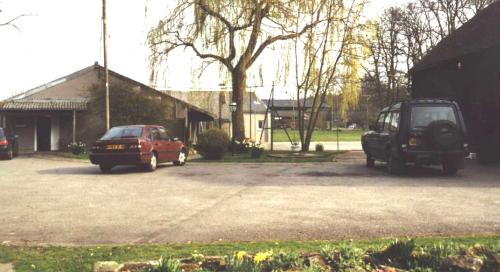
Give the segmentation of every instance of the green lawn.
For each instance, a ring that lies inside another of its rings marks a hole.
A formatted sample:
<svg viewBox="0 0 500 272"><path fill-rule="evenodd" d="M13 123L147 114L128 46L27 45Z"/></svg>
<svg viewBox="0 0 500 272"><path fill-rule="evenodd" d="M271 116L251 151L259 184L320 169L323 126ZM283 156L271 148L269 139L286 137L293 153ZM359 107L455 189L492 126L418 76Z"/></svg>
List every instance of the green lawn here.
<svg viewBox="0 0 500 272"><path fill-rule="evenodd" d="M192 253L199 253L207 256L220 255L230 255L237 251L245 251L251 254L268 250L297 253L320 252L321 249L327 247L334 248L344 245L358 248L364 251L369 249L376 250L381 250L391 244L395 240L383 239L373 240L337 241L302 241L268 242L232 243L190 244L150 245L140 245L68 247L56 247L52 246L34 247L0 245L0 263L13 263L17 272L28 271L91 271L94 263L100 261L115 261L120 262L156 260L163 255L178 257L188 257ZM436 245L469 247L478 244L489 248L496 253L500 253L500 236L482 236L476 237L428 238L415 238L417 248Z"/></svg>
<svg viewBox="0 0 500 272"><path fill-rule="evenodd" d="M227 163L268 163L272 162L285 163L310 162L330 162L335 161L336 156L346 152L315 152L299 153L302 154L310 154L315 156L313 157L288 157L287 155L291 154L294 152L284 151L275 151L273 152L265 150L260 158L252 158L250 153L238 154L234 154L228 153L220 160L212 160L198 159L190 160L190 162L203 162L210 163L214 162L218 163L222 162ZM274 158L274 155L279 156Z"/></svg>
<svg viewBox="0 0 500 272"><path fill-rule="evenodd" d="M318 130L313 133L312 142L326 142L337 141L337 136L335 130L331 131L322 130ZM361 137L365 131L361 130L355 130L339 129L339 141L360 141ZM287 142L289 141L284 130L280 129L274 131L274 142ZM300 138L298 130L287 130L291 137L292 141L300 142Z"/></svg>

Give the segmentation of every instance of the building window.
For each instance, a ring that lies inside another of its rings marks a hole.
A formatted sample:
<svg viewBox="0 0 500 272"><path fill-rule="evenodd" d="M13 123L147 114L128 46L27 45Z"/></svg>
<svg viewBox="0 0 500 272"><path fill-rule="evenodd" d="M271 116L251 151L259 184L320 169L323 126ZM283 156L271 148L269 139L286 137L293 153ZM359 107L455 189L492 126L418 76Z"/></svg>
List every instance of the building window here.
<svg viewBox="0 0 500 272"><path fill-rule="evenodd" d="M15 127L19 128L23 128L27 126L26 122L26 118L22 117L16 117L15 120Z"/></svg>
<svg viewBox="0 0 500 272"><path fill-rule="evenodd" d="M258 123L258 127L259 129L263 129L264 127L264 120L259 120Z"/></svg>

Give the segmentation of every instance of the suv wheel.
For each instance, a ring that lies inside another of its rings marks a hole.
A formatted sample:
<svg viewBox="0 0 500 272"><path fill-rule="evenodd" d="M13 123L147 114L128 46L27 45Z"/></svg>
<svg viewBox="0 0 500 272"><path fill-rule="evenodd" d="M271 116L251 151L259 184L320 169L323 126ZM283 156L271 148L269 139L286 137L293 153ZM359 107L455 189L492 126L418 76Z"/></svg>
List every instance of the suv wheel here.
<svg viewBox="0 0 500 272"><path fill-rule="evenodd" d="M399 175L403 172L404 164L400 161L390 152L387 163L386 168L387 168L387 172L392 175Z"/></svg>
<svg viewBox="0 0 500 272"><path fill-rule="evenodd" d="M367 156L366 161L366 166L369 168L373 168L375 165L375 161L371 156Z"/></svg>
<svg viewBox="0 0 500 272"><path fill-rule="evenodd" d="M109 173L113 167L112 165L104 164L100 164L99 167L102 173Z"/></svg>
<svg viewBox="0 0 500 272"><path fill-rule="evenodd" d="M443 170L445 174L452 176L457 174L458 170L458 164L456 160L446 160L445 162L444 160L442 167L443 165Z"/></svg>

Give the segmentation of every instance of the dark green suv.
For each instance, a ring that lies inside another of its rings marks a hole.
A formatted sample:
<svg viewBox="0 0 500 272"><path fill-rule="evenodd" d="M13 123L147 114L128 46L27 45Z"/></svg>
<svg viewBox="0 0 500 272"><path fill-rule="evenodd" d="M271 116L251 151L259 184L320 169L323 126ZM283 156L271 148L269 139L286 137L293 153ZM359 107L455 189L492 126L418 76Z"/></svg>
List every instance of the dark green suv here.
<svg viewBox="0 0 500 272"><path fill-rule="evenodd" d="M450 175L455 175L459 169L464 169L464 158L468 155L467 134L463 118L457 103L448 100L428 99L420 99L418 100L411 100L395 103L381 111L375 125L370 126L370 131L362 135L362 146L367 158L367 167L373 167L375 160L387 162L387 169L390 174L401 174L404 170L406 164L423 165L442 165L444 172Z"/></svg>

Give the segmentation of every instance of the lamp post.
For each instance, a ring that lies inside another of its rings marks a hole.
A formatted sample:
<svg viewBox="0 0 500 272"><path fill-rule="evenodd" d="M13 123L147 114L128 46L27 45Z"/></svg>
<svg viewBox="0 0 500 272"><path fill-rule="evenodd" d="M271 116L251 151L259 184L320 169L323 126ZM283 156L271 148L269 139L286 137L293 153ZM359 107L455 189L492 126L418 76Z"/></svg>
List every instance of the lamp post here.
<svg viewBox="0 0 500 272"><path fill-rule="evenodd" d="M232 120L231 121L231 127L233 126L234 116L235 111L236 113L237 107L237 103L235 102L231 102L229 105L230 112L232 113L231 116ZM234 155L234 134L232 132L232 127L231 130L231 150L233 157Z"/></svg>

